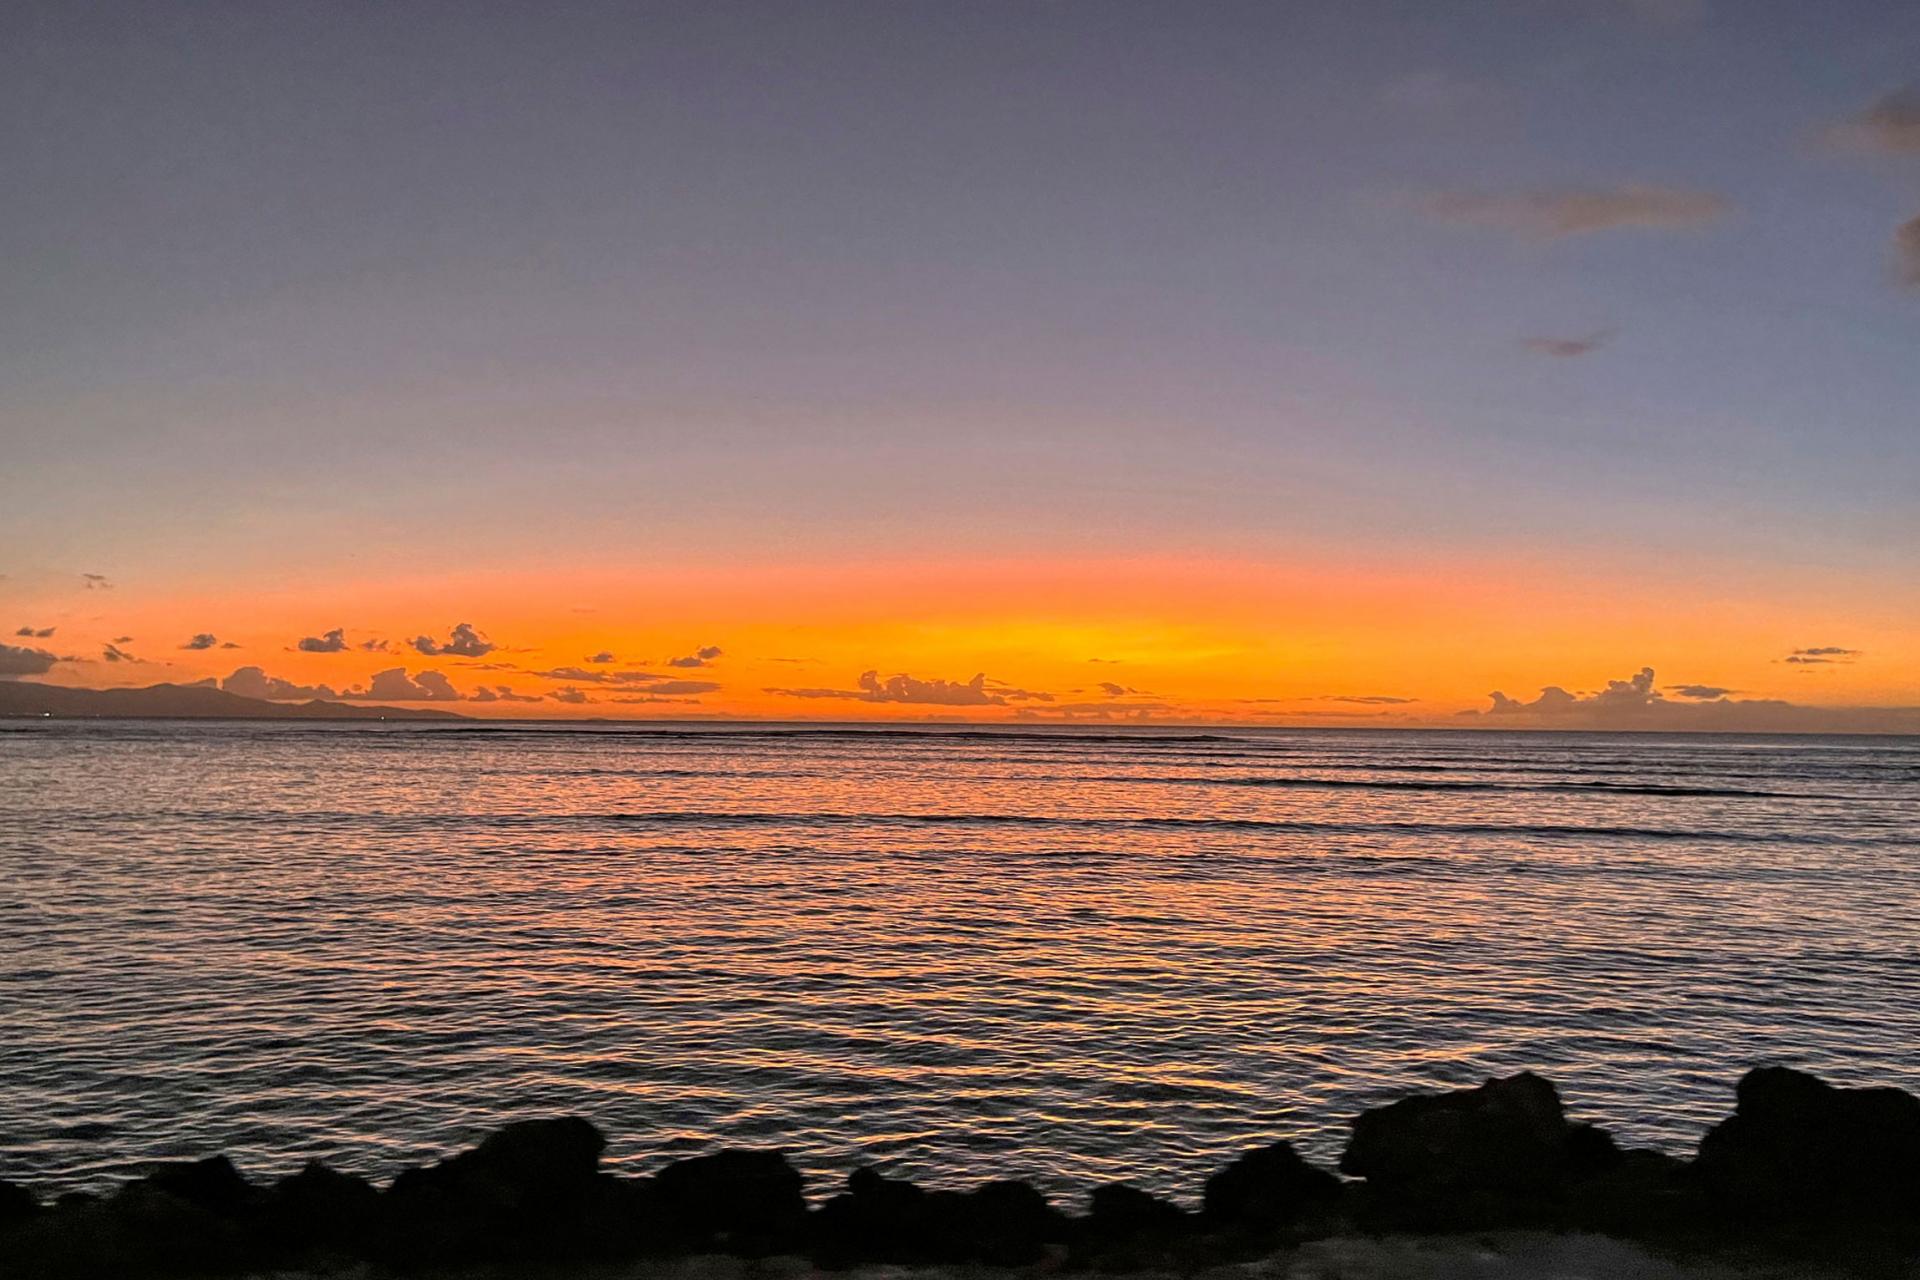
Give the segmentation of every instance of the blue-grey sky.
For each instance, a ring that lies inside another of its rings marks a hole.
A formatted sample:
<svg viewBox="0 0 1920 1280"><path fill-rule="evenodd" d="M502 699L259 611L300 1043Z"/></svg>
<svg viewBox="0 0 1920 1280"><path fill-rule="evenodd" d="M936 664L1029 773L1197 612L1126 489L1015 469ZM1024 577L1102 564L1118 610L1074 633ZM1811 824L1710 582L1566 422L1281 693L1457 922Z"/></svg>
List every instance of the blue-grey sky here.
<svg viewBox="0 0 1920 1280"><path fill-rule="evenodd" d="M1920 297L1896 234L1920 213L1920 122L1920 6L1888 0L1481 0L1471 3L878 3L32 4L0 10L0 549L10 581L42 583L97 568L128 579L286 581L290 574L503 556L619 562L742 556L1177 554L1285 559L1336 547L1380 557L1540 555L1615 592L1637 562L1708 580L1841 579L1910 610L1920 512Z"/></svg>

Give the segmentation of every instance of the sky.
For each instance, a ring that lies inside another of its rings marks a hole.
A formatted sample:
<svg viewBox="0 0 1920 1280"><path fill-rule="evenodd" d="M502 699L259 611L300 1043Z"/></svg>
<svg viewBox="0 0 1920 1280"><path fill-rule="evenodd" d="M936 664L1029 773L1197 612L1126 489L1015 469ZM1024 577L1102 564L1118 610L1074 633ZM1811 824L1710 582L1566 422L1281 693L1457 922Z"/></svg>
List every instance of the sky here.
<svg viewBox="0 0 1920 1280"><path fill-rule="evenodd" d="M1460 3L1130 3L1125 0L521 5L7 4L0 16L0 676L96 687L208 680L255 694L436 702L474 715L1057 719L1685 728L1920 728L1920 7L1898 0L1464 0Z"/></svg>

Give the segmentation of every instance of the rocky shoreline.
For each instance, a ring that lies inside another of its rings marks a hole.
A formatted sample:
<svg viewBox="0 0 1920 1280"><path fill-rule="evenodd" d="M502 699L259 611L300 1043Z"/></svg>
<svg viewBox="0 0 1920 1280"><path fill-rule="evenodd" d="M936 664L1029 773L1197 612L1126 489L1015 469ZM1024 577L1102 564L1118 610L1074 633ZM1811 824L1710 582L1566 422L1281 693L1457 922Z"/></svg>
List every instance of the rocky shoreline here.
<svg viewBox="0 0 1920 1280"><path fill-rule="evenodd" d="M1568 1120L1552 1083L1526 1072L1474 1088L1411 1096L1357 1116L1337 1173L1308 1163L1285 1141L1246 1152L1207 1179L1197 1212L1120 1182L1096 1188L1082 1213L1065 1212L1025 1181L995 1181L964 1191L927 1188L857 1168L839 1193L810 1204L802 1178L779 1151L731 1149L675 1161L647 1177L619 1177L597 1169L604 1136L578 1117L520 1120L494 1132L475 1148L401 1173L384 1189L316 1162L267 1186L248 1182L225 1156L161 1164L107 1196L70 1194L43 1205L27 1187L0 1181L0 1275L25 1278L351 1271L380 1274L502 1267L546 1273L709 1254L799 1258L826 1270L874 1264L1190 1273L1315 1242L1347 1237L1506 1231L1595 1233L1686 1256L1799 1262L1863 1274L1920 1275L1920 1097L1892 1088L1841 1089L1788 1068L1759 1067L1738 1082L1736 1111L1708 1132L1693 1160L1621 1147L1602 1129Z"/></svg>

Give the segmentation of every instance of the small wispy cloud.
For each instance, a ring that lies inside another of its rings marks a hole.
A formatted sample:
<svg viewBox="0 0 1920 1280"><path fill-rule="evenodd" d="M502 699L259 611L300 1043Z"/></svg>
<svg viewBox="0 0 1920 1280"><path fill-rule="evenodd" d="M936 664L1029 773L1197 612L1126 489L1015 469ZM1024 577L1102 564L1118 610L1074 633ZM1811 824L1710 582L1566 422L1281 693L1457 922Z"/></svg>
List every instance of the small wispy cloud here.
<svg viewBox="0 0 1920 1280"><path fill-rule="evenodd" d="M1452 224L1504 232L1522 237L1553 240L1615 230L1670 231L1699 229L1723 218L1731 208L1729 201L1714 193L1648 184L1629 183L1611 187L1549 189L1515 192L1446 191L1428 197L1420 207L1432 218Z"/></svg>
<svg viewBox="0 0 1920 1280"><path fill-rule="evenodd" d="M1847 150L1879 154L1920 154L1920 85L1909 85L1884 94L1873 102L1859 115L1831 127L1826 134L1829 143Z"/></svg>
<svg viewBox="0 0 1920 1280"><path fill-rule="evenodd" d="M610 651L603 650L584 659L590 664L601 665L614 663L617 659L615 654Z"/></svg>
<svg viewBox="0 0 1920 1280"><path fill-rule="evenodd" d="M1787 664L1798 665L1822 665L1850 663L1865 655L1860 650L1837 646L1818 646L1797 649L1782 660Z"/></svg>
<svg viewBox="0 0 1920 1280"><path fill-rule="evenodd" d="M1920 214L1895 229L1894 248L1897 278L1902 285L1912 288L1920 288Z"/></svg>
<svg viewBox="0 0 1920 1280"><path fill-rule="evenodd" d="M330 654L344 652L349 647L345 637L344 628L335 628L319 636L309 636L301 638L295 647L302 652Z"/></svg>
<svg viewBox="0 0 1920 1280"><path fill-rule="evenodd" d="M536 703L546 700L542 695L528 695L517 693L507 685L479 686L468 696L468 700L482 703L491 702Z"/></svg>
<svg viewBox="0 0 1920 1280"><path fill-rule="evenodd" d="M197 633L179 647L183 650L194 651L215 649L220 643L215 635L211 633Z"/></svg>
<svg viewBox="0 0 1920 1280"><path fill-rule="evenodd" d="M1612 329L1596 331L1581 337L1528 336L1521 339L1520 346L1527 351L1560 359L1576 358L1590 354L1606 346L1615 334Z"/></svg>
<svg viewBox="0 0 1920 1280"><path fill-rule="evenodd" d="M124 640L106 644L103 648L102 655L103 660L112 663L144 664L146 660L140 658L118 647Z"/></svg>
<svg viewBox="0 0 1920 1280"><path fill-rule="evenodd" d="M709 645L697 649L693 654L669 659L666 665L677 668L697 668L706 666L722 655L722 650L719 646Z"/></svg>
<svg viewBox="0 0 1920 1280"><path fill-rule="evenodd" d="M1702 684L1678 684L1666 687L1668 691L1680 697L1695 700L1712 700L1721 699L1740 691L1732 688Z"/></svg>
<svg viewBox="0 0 1920 1280"><path fill-rule="evenodd" d="M1316 701L1383 706L1402 705L1418 702L1417 698L1389 695L1346 695L1323 695L1316 697Z"/></svg>
<svg viewBox="0 0 1920 1280"><path fill-rule="evenodd" d="M108 578L103 575L95 573L84 573L80 575L85 590L112 590L114 585Z"/></svg>
<svg viewBox="0 0 1920 1280"><path fill-rule="evenodd" d="M665 680L643 686L648 695L693 697L721 689L721 684L712 681L694 680Z"/></svg>
<svg viewBox="0 0 1920 1280"><path fill-rule="evenodd" d="M22 625L15 633L16 637L29 638L52 638L55 634L56 628L51 626L40 628L36 628L30 625Z"/></svg>
<svg viewBox="0 0 1920 1280"><path fill-rule="evenodd" d="M448 640L443 643L424 635L414 638L411 643L414 649L423 654L434 656L480 657L494 651L498 647L468 623L460 622L453 627Z"/></svg>

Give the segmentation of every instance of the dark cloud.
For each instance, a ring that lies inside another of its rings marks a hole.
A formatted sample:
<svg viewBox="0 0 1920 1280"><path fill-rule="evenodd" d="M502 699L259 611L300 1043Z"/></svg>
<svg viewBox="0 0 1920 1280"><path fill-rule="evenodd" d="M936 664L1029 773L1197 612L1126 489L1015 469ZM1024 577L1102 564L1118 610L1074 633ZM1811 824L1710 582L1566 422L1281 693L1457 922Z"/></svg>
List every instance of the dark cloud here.
<svg viewBox="0 0 1920 1280"><path fill-rule="evenodd" d="M1896 267L1900 283L1906 287L1920 288L1920 214L1897 227L1894 237L1894 248L1896 256Z"/></svg>
<svg viewBox="0 0 1920 1280"><path fill-rule="evenodd" d="M704 667L723 654L719 646L706 646L699 649L693 654L668 660L667 665L678 668L693 668Z"/></svg>
<svg viewBox="0 0 1920 1280"><path fill-rule="evenodd" d="M1429 216L1448 223L1499 231L1530 238L1555 239L1614 230L1683 230L1706 226L1725 215L1731 206L1721 195L1642 184L1626 184L1609 188L1565 189L1505 193L1449 192L1432 196L1421 206Z"/></svg>
<svg viewBox="0 0 1920 1280"><path fill-rule="evenodd" d="M494 686L480 686L468 697L471 702L510 702L531 703L545 701L542 695L525 695L517 693L504 684Z"/></svg>
<svg viewBox="0 0 1920 1280"><path fill-rule="evenodd" d="M880 703L958 706L1006 705L1012 702L1029 700L1052 701L1052 694L1033 692L997 684L989 689L985 674L976 674L970 681L963 683L939 679L925 680L899 673L882 679L874 669L860 675L855 690L769 688L763 691L778 695L814 699L841 699Z"/></svg>
<svg viewBox="0 0 1920 1280"><path fill-rule="evenodd" d="M184 650L195 651L213 649L219 645L217 637L211 633L198 633L179 647Z"/></svg>
<svg viewBox="0 0 1920 1280"><path fill-rule="evenodd" d="M1829 140L1844 148L1872 153L1901 154L1920 153L1920 85L1910 85L1885 94L1870 105L1862 114L1838 125L1829 131Z"/></svg>
<svg viewBox="0 0 1920 1280"><path fill-rule="evenodd" d="M387 652L391 650L390 642L383 638L374 638L360 643L357 647L363 651L370 652Z"/></svg>
<svg viewBox="0 0 1920 1280"><path fill-rule="evenodd" d="M1645 668L1628 680L1614 680L1596 694L1576 695L1559 686L1546 686L1535 699L1523 701L1495 692L1488 710L1463 712L1454 722L1473 722L1493 727L1671 731L1920 733L1920 707L1815 707L1768 699L1692 698L1682 702L1666 698L1655 685L1653 669ZM1684 686L1727 693L1711 686Z"/></svg>
<svg viewBox="0 0 1920 1280"><path fill-rule="evenodd" d="M221 643L219 647L224 650L236 650L244 647L236 642L226 641Z"/></svg>
<svg viewBox="0 0 1920 1280"><path fill-rule="evenodd" d="M1138 692L1126 686L1112 682L1100 682L1097 687L1110 698L1117 698Z"/></svg>
<svg viewBox="0 0 1920 1280"><path fill-rule="evenodd" d="M1402 705L1419 701L1415 698L1387 695L1323 695L1314 700L1332 702L1367 705Z"/></svg>
<svg viewBox="0 0 1920 1280"><path fill-rule="evenodd" d="M118 645L125 641L125 636L114 642L109 643L104 646L102 652L102 659L110 663L120 663L143 664L147 661L121 649Z"/></svg>
<svg viewBox="0 0 1920 1280"><path fill-rule="evenodd" d="M647 695L699 695L715 691L722 687L718 682L694 680L664 680L646 686Z"/></svg>
<svg viewBox="0 0 1920 1280"><path fill-rule="evenodd" d="M56 627L35 628L28 625L19 627L15 633L16 637L41 639L54 637Z"/></svg>
<svg viewBox="0 0 1920 1280"><path fill-rule="evenodd" d="M627 685L650 684L670 679L664 675L637 669L628 669L616 671L599 671L573 666L563 666L547 670L532 672L537 677L564 682Z"/></svg>
<svg viewBox="0 0 1920 1280"><path fill-rule="evenodd" d="M113 643L117 645L131 643L134 638L130 635L121 635L113 638Z"/></svg>
<svg viewBox="0 0 1920 1280"><path fill-rule="evenodd" d="M268 675L259 666L248 666L237 669L218 684L221 689L242 696L274 701L307 701L316 699L333 700L339 696L333 689L325 684L306 686Z"/></svg>
<svg viewBox="0 0 1920 1280"><path fill-rule="evenodd" d="M481 657L495 650L497 646L476 630L470 623L461 622L453 627L448 640L442 644L425 635L417 637L410 643L421 654L440 656Z"/></svg>
<svg viewBox="0 0 1920 1280"><path fill-rule="evenodd" d="M1784 663L1795 665L1829 665L1850 663L1863 655L1863 651L1836 646L1819 646L1797 649L1783 659Z"/></svg>
<svg viewBox="0 0 1920 1280"><path fill-rule="evenodd" d="M314 653L337 653L346 651L348 647L343 628L336 628L319 637L309 636L299 640L296 647L299 651Z"/></svg>
<svg viewBox="0 0 1920 1280"><path fill-rule="evenodd" d="M585 661L591 664L600 665L610 664L618 660L612 652L604 650L586 658Z"/></svg>
<svg viewBox="0 0 1920 1280"><path fill-rule="evenodd" d="M577 705L590 703L594 700L584 691L570 687L564 687L553 692L551 696L558 702Z"/></svg>
<svg viewBox="0 0 1920 1280"><path fill-rule="evenodd" d="M441 672L423 669L417 676L410 676L405 668L394 668L375 673L368 687L349 689L341 696L356 700L396 702L440 702L461 700L461 696Z"/></svg>
<svg viewBox="0 0 1920 1280"><path fill-rule="evenodd" d="M45 674L57 662L62 661L55 654L36 648L0 644L0 679Z"/></svg>
<svg viewBox="0 0 1920 1280"><path fill-rule="evenodd" d="M84 588L88 590L112 590L114 584L103 575L92 573L81 573Z"/></svg>
<svg viewBox="0 0 1920 1280"><path fill-rule="evenodd" d="M1740 691L1730 688L1700 684L1680 684L1666 687L1669 691L1681 697L1696 700L1714 700L1723 698Z"/></svg>
<svg viewBox="0 0 1920 1280"><path fill-rule="evenodd" d="M1578 358L1600 349L1608 343L1613 335L1613 330L1601 330L1583 337L1569 338L1542 336L1531 336L1520 339L1520 345L1528 351L1562 359Z"/></svg>

